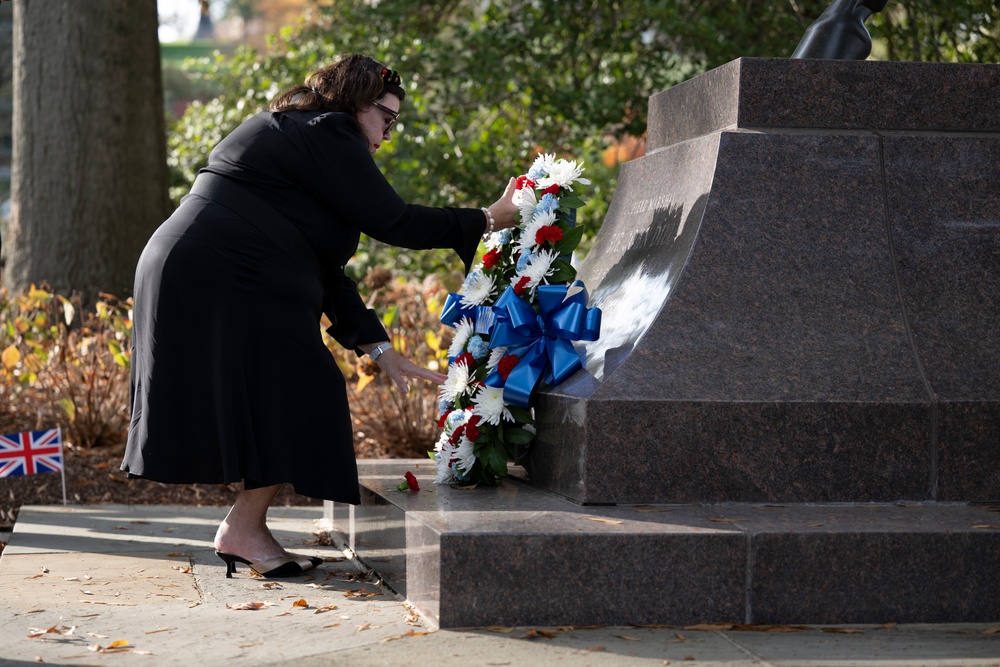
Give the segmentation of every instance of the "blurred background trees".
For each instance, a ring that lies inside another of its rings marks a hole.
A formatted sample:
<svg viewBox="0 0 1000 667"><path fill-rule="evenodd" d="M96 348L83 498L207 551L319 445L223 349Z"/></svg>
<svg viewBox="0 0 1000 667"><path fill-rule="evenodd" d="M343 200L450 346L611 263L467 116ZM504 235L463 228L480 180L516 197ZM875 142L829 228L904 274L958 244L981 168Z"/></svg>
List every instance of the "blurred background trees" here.
<svg viewBox="0 0 1000 667"><path fill-rule="evenodd" d="M366 52L401 71L409 91L401 123L377 159L404 198L432 205L483 205L496 198L509 175L523 172L540 150L583 160L594 183L579 219L591 240L603 218L614 189L619 164L642 154L648 96L740 56L785 57L793 51L806 27L825 9L828 0L369 0L159 0L162 71L167 128L171 199L175 202L186 192L212 147L246 117L261 110L278 91L302 80L309 71L347 52ZM868 23L875 41L873 59L996 63L1000 54L997 1L894 0ZM372 260L418 276L440 268L445 255L397 253L369 241L363 247L357 266ZM0 59L9 40L9 14L14 3L0 3ZM192 40L203 9L211 20L214 40ZM4 93L0 86L0 163L5 142ZM130 4L125 0L94 0L85 11L95 15L103 5ZM11 265L16 249L5 243L2 259ZM0 197L6 197L5 172L0 164ZM133 231L143 241L149 230L139 224ZM96 50L75 54L79 60L94 59ZM110 149L127 151L121 141ZM64 48L56 42L42 49Z"/></svg>

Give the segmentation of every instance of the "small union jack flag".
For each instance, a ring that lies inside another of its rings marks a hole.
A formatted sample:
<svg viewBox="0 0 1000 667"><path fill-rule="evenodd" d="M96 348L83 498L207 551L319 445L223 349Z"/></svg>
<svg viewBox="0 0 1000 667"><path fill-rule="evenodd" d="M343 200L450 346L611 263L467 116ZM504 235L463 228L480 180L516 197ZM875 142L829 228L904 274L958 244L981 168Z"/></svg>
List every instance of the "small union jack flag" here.
<svg viewBox="0 0 1000 667"><path fill-rule="evenodd" d="M61 428L47 430L0 435L0 478L9 476L28 475L45 472L63 472L63 460L61 446Z"/></svg>

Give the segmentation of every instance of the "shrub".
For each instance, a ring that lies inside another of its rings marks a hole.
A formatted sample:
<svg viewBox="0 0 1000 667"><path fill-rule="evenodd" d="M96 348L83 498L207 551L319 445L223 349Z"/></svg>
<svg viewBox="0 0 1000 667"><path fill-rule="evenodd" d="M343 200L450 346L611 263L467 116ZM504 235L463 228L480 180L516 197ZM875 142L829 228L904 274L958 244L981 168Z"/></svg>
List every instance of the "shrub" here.
<svg viewBox="0 0 1000 667"><path fill-rule="evenodd" d="M17 297L8 296L7 290L0 290L0 313L4 322L0 336L0 394L4 399L0 405L0 432L11 432L60 426L74 444L88 447L123 442L128 423L128 382L131 321L129 315L130 301L122 302L110 295L102 294L93 312L86 313L78 320L79 298L67 298L33 286Z"/></svg>

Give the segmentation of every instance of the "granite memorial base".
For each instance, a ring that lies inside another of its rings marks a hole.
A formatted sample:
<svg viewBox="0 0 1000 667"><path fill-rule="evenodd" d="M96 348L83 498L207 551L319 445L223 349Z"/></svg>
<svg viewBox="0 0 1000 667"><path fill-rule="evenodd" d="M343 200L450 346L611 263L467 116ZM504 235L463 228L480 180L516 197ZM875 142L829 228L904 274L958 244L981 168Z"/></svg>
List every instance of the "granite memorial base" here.
<svg viewBox="0 0 1000 667"><path fill-rule="evenodd" d="M1000 66L742 58L652 97L645 156L624 164L608 215L578 274L605 315L600 340L581 346L586 367L561 385L541 392L536 403L538 434L519 480L469 492L432 486L412 495L396 493L402 470L367 462L363 467L364 504L354 509L328 507L329 516L357 553L443 626L515 624L938 622L1000 620L1000 518L990 503L1000 504L1000 119Z"/></svg>

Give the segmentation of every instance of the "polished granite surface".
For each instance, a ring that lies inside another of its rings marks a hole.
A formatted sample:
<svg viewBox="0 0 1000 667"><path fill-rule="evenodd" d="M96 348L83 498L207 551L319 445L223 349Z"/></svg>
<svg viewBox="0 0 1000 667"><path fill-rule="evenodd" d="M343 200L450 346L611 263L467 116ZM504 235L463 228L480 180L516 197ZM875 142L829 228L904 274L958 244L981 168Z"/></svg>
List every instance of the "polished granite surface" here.
<svg viewBox="0 0 1000 667"><path fill-rule="evenodd" d="M771 128L776 130L823 129L849 131L972 132L1000 132L1000 65L869 61L842 61L772 58L741 58L650 97L646 150L649 154L665 147L727 128Z"/></svg>
<svg viewBox="0 0 1000 667"><path fill-rule="evenodd" d="M739 501L743 502L828 502L912 500L1000 501L1000 255L1000 123L989 109L1000 67L743 59L653 97L649 133L683 128L689 110L708 118L704 126L625 165L601 232L578 273L605 316L599 341L580 345L587 367L561 385L541 392L537 404L539 435L525 463L533 483L582 503ZM964 112L927 90L933 84L963 97ZM927 102L912 121L914 94ZM811 117L828 107L828 125ZM774 82L773 100L763 93L769 80Z"/></svg>
<svg viewBox="0 0 1000 667"><path fill-rule="evenodd" d="M466 490L433 484L434 470L426 461L360 461L363 499L359 508L327 503L327 516L356 553L398 591L445 627L496 625L550 625L687 624L700 622L799 623L989 620L1000 616L1000 508L936 503L865 503L798 505L747 503L581 506L512 478L495 487ZM408 469L415 473L422 488L416 493L394 489Z"/></svg>

